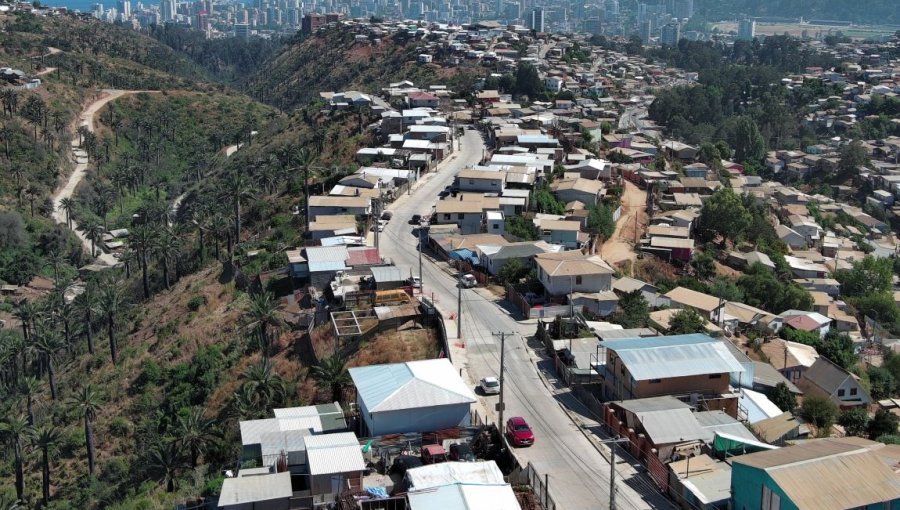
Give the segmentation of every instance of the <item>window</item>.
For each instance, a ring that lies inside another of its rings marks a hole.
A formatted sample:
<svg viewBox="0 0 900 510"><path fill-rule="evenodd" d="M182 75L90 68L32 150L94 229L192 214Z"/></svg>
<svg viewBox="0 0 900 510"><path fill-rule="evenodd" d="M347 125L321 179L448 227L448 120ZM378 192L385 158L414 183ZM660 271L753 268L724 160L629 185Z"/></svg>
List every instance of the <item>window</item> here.
<svg viewBox="0 0 900 510"><path fill-rule="evenodd" d="M858 392L857 388L851 388L850 391L850 395L852 396L856 396Z"/></svg>
<svg viewBox="0 0 900 510"><path fill-rule="evenodd" d="M444 219L446 220L450 220L451 215L449 214L444 214Z"/></svg>
<svg viewBox="0 0 900 510"><path fill-rule="evenodd" d="M576 276L575 281L576 285L581 285L582 283L582 276L578 275L580 276Z"/></svg>
<svg viewBox="0 0 900 510"><path fill-rule="evenodd" d="M468 182L469 185L474 185L474 179L469 179Z"/></svg>
<svg viewBox="0 0 900 510"><path fill-rule="evenodd" d="M838 397L844 397L845 395L845 390L843 389L839 389L837 393Z"/></svg>
<svg viewBox="0 0 900 510"><path fill-rule="evenodd" d="M492 223L492 229L496 230L499 229L499 225L498 223L494 223L493 225Z"/></svg>
<svg viewBox="0 0 900 510"><path fill-rule="evenodd" d="M762 488L762 510L780 510L780 496L772 491L765 484Z"/></svg>
<svg viewBox="0 0 900 510"><path fill-rule="evenodd" d="M722 374L710 374L709 377L709 379L720 379L722 376Z"/></svg>
<svg viewBox="0 0 900 510"><path fill-rule="evenodd" d="M459 220L463 220L464 218L464 214L462 213L458 213L457 218Z"/></svg>

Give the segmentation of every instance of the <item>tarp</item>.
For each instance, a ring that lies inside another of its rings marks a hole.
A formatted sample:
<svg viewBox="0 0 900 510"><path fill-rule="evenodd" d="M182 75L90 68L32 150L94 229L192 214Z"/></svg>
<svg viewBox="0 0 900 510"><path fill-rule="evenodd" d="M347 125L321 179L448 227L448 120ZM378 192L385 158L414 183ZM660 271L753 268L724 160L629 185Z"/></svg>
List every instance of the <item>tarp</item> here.
<svg viewBox="0 0 900 510"><path fill-rule="evenodd" d="M713 449L718 453L726 456L735 456L767 450L777 449L779 447L756 441L752 441L738 436L720 432L716 432L713 444Z"/></svg>

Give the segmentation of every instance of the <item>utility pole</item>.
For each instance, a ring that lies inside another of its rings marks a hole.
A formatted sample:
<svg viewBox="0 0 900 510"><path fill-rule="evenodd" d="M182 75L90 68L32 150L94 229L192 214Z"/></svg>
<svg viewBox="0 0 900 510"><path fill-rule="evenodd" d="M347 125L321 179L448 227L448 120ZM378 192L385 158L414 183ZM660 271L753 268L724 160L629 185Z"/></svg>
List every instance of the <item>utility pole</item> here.
<svg viewBox="0 0 900 510"><path fill-rule="evenodd" d="M424 248L424 230L420 224L419 231L419 276L420 290L420 294L424 291L424 287L423 274L422 267L423 269L422 260L422 256Z"/></svg>
<svg viewBox="0 0 900 510"><path fill-rule="evenodd" d="M499 401L496 408L498 415L498 422L497 424L498 428L504 426L503 418L505 409L504 398L505 348L505 339L506 333L502 331L499 335L501 340L500 365L500 369L498 378L500 386ZM493 333L493 336L497 336L497 333Z"/></svg>
<svg viewBox="0 0 900 510"><path fill-rule="evenodd" d="M615 470L616 462L616 457L615 448L618 443L629 442L629 438L621 438L617 436L615 439L598 441L603 444L609 444L611 453L610 460L610 465L611 469L610 474L610 485L609 491L610 495L609 506L610 510L616 510L616 489L615 484L616 468Z"/></svg>
<svg viewBox="0 0 900 510"><path fill-rule="evenodd" d="M462 323L461 319L462 293L463 284L462 281L462 272L460 271L458 275L458 302L457 325L457 333L458 339L462 340Z"/></svg>
<svg viewBox="0 0 900 510"><path fill-rule="evenodd" d="M380 199L373 199L373 219L374 237L374 241L376 249L379 248L379 231L380 223L379 225L380 213Z"/></svg>
<svg viewBox="0 0 900 510"><path fill-rule="evenodd" d="M304 206L305 208L304 217L306 225L305 235L308 235L310 223L309 202L310 195L309 190L309 164L303 166L304 176Z"/></svg>

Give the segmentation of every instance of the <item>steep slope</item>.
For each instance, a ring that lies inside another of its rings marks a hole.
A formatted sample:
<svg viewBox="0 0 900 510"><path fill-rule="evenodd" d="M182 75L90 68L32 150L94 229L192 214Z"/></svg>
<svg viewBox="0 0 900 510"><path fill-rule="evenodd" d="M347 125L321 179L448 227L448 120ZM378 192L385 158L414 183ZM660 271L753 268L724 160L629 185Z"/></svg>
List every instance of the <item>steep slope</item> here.
<svg viewBox="0 0 900 510"><path fill-rule="evenodd" d="M468 87L475 76L486 74L486 69L475 67L459 67L445 68L435 64L418 64L416 48L422 45L423 41L397 39L386 37L377 42L356 42L356 33L347 26L339 25L321 31L315 35L293 42L243 83L243 89L260 100L286 111L316 100L320 91L335 91L353 89L375 92L393 82L409 80L417 84L432 84L445 83L457 89Z"/></svg>

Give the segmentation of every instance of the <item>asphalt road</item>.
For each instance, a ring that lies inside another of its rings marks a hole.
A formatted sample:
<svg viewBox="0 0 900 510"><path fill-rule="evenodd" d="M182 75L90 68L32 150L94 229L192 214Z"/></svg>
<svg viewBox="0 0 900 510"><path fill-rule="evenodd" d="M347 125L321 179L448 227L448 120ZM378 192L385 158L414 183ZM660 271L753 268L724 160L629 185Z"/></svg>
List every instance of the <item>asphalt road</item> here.
<svg viewBox="0 0 900 510"><path fill-rule="evenodd" d="M454 365L464 370L463 376L473 383L486 375L498 375L500 362L500 332L507 333L505 387L506 417L522 416L530 423L536 435L535 446L514 451L524 463L531 461L540 474L549 474L550 493L559 510L581 510L607 508L609 500L609 465L582 431L560 406L561 395L539 373L540 356L527 344L535 329L534 322L519 322L502 306L505 302L499 301L485 289L463 290L462 338L454 343L465 346L453 352ZM380 237L381 254L397 264L411 266L414 274L418 274L417 240L408 221L413 214L428 214L440 191L452 182L457 171L480 160L484 144L478 130L468 129L461 142L462 147L440 165L437 172L425 176L417 185L411 195L402 197L386 208L395 214ZM627 463L618 465L618 509L671 508L647 483L646 476L638 478ZM456 312L457 292L454 278L441 268L425 259L423 266L423 293L433 297L444 313ZM481 399L493 420L495 396ZM447 321L448 334L455 337L456 321Z"/></svg>

